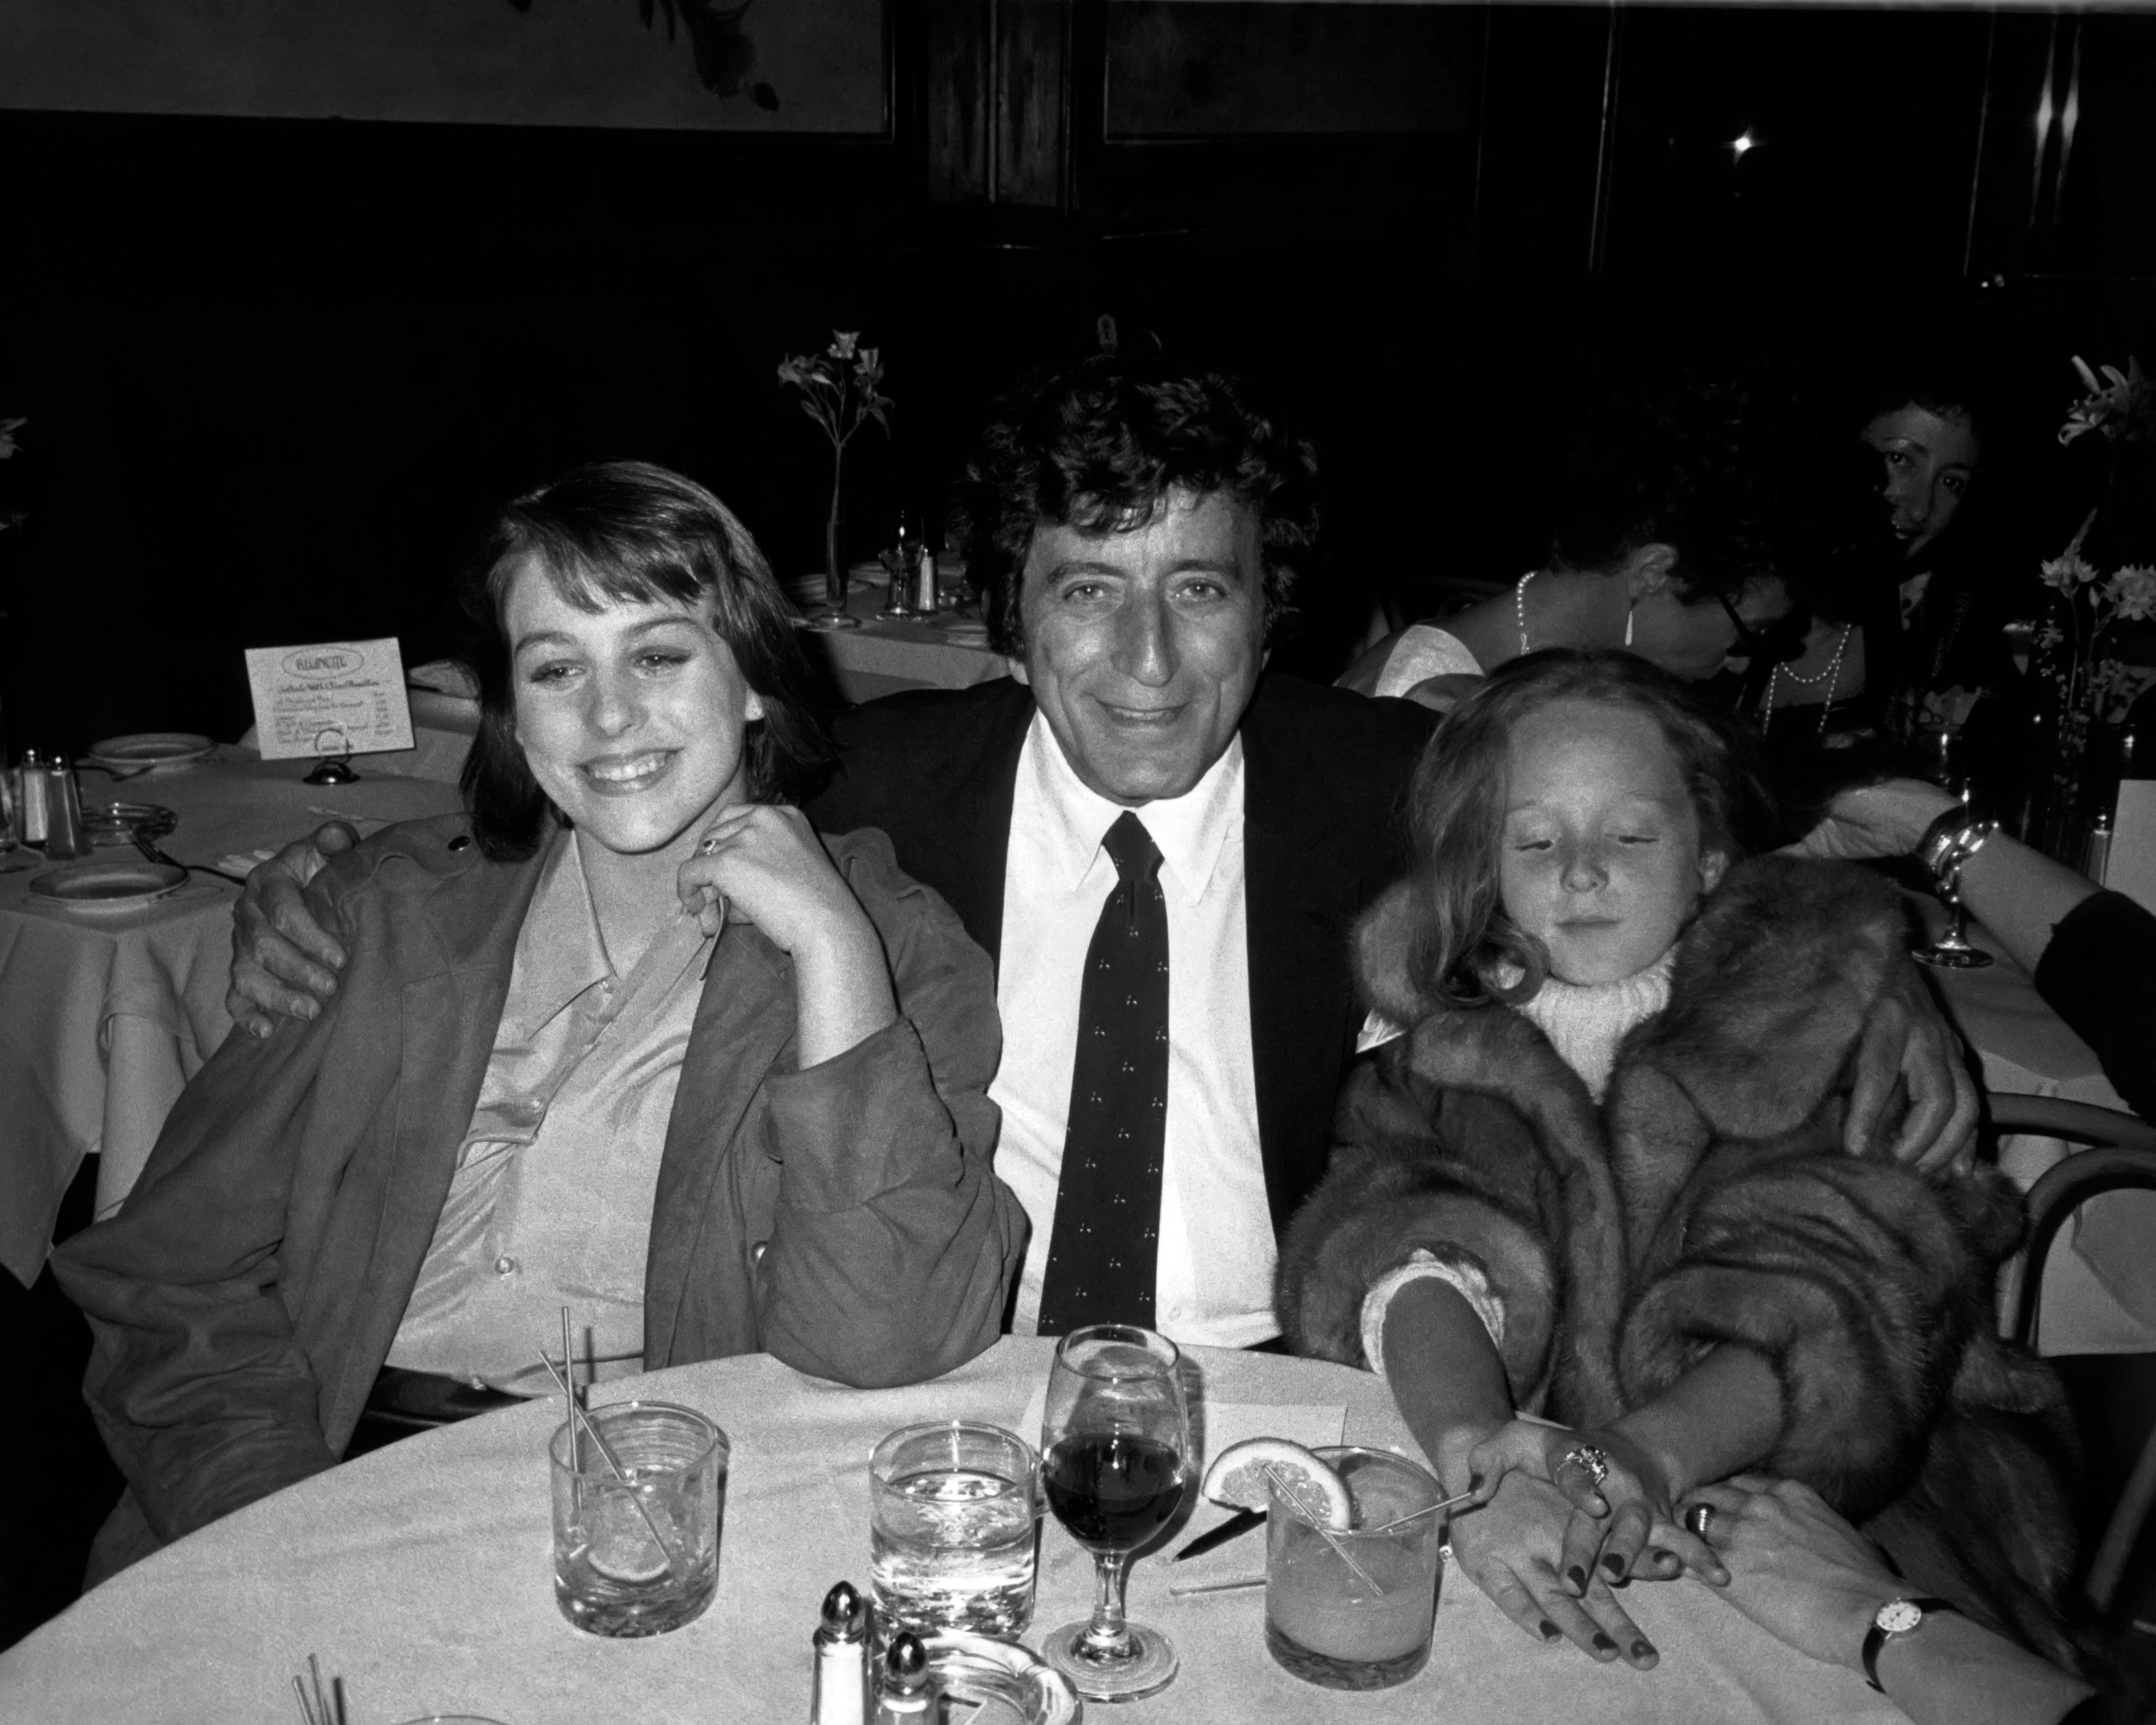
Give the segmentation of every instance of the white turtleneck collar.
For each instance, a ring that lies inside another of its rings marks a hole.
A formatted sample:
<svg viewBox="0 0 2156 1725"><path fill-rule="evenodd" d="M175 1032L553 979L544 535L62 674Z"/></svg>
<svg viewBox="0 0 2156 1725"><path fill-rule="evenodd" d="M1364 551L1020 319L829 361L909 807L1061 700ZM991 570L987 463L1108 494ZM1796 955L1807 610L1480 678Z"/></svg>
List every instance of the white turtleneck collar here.
<svg viewBox="0 0 2156 1725"><path fill-rule="evenodd" d="M1575 1071L1599 1104L1611 1078L1617 1048L1627 1032L1661 1011L1667 1004L1675 947L1654 963L1630 976L1604 984L1574 985L1548 977L1532 998L1517 1009L1544 1033L1560 1057Z"/></svg>

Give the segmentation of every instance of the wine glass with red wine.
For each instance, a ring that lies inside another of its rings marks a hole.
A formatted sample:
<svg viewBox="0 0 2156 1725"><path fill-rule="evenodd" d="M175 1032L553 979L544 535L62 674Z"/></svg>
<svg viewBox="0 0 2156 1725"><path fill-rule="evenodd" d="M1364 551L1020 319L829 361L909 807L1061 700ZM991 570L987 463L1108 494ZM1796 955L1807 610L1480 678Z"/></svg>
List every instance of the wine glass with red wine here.
<svg viewBox="0 0 2156 1725"><path fill-rule="evenodd" d="M1042 1436L1044 1487L1051 1511L1072 1537L1096 1555L1097 1596L1091 1620L1063 1626L1047 1637L1042 1653L1086 1697L1114 1701L1148 1696L1168 1686L1177 1671L1177 1652L1160 1630L1128 1622L1123 1611L1127 1569L1134 1553L1159 1535L1178 1512L1190 1481L1188 1418L1175 1345L1159 1335L1133 1327L1101 1324L1070 1332L1059 1344L1045 1398Z"/></svg>

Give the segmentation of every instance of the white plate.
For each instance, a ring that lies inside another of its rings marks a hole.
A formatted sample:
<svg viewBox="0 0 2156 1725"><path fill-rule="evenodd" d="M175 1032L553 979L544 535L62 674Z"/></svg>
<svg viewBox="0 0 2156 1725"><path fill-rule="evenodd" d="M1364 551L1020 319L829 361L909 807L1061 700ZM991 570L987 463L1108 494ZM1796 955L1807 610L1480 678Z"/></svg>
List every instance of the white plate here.
<svg viewBox="0 0 2156 1725"><path fill-rule="evenodd" d="M28 888L33 897L80 911L102 912L137 909L177 890L187 882L185 869L141 860L95 861L57 867L33 876Z"/></svg>
<svg viewBox="0 0 2156 1725"><path fill-rule="evenodd" d="M104 739L93 745L86 757L93 764L121 771L184 764L204 758L217 747L211 737L192 733L154 732L126 735Z"/></svg>
<svg viewBox="0 0 2156 1725"><path fill-rule="evenodd" d="M958 1631L945 1631L925 1638L925 1645L944 1696L972 1703L980 1725L1073 1725L1082 1717L1081 1704L1067 1679L1024 1646Z"/></svg>

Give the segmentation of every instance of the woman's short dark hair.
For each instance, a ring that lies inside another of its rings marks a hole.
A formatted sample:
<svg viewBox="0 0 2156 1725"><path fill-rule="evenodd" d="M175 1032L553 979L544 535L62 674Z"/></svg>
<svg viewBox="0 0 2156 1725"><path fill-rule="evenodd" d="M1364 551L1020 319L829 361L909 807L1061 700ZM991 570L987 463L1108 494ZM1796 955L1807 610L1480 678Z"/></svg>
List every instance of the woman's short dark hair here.
<svg viewBox="0 0 2156 1725"><path fill-rule="evenodd" d="M1671 577L1687 602L1737 596L1758 578L1789 580L1807 557L1801 516L1806 489L1797 475L1812 464L1786 402L1723 380L1702 380L1620 398L1593 418L1569 452L1552 535L1551 559L1558 568L1606 570L1649 543L1667 543L1679 553Z"/></svg>
<svg viewBox="0 0 2156 1725"><path fill-rule="evenodd" d="M1500 893L1500 850L1507 798L1508 750L1512 730L1526 716L1557 701L1576 700L1604 702L1644 713L1656 722L1676 756L1699 825L1702 853L1719 851L1732 861L1764 842L1772 829L1770 804L1743 734L1702 706L1680 681L1629 651L1549 649L1509 660L1451 712L1425 747L1411 781L1408 806L1417 865L1412 877L1428 908L1416 950L1406 955L1409 975L1426 993L1463 1004L1529 999L1548 973L1548 956L1539 940L1517 927L1504 911Z"/></svg>
<svg viewBox="0 0 2156 1725"><path fill-rule="evenodd" d="M1014 655L1024 647L1019 593L1024 564L1037 529L1060 524L1091 533L1141 528L1156 516L1172 490L1228 494L1251 511L1259 525L1267 630L1291 615L1291 589L1307 561L1317 530L1316 457L1312 445L1250 405L1240 382L1221 374L1179 372L1156 365L1107 355L1038 380L1003 403L963 471L953 512L970 582L981 600L992 645Z"/></svg>
<svg viewBox="0 0 2156 1725"><path fill-rule="evenodd" d="M715 631L730 649L743 680L762 699L765 715L747 727L744 757L750 793L760 801L794 801L809 792L830 752L805 696L808 680L784 596L749 531L715 495L687 478L649 463L611 460L583 466L507 504L500 513L465 580L462 598L478 636L470 658L478 681L481 724L460 778L464 799L483 854L499 861L528 857L536 847L549 815L561 818L531 772L516 732L511 652L503 616L512 580L527 567L539 570L565 603L593 614L612 603L709 604Z"/></svg>

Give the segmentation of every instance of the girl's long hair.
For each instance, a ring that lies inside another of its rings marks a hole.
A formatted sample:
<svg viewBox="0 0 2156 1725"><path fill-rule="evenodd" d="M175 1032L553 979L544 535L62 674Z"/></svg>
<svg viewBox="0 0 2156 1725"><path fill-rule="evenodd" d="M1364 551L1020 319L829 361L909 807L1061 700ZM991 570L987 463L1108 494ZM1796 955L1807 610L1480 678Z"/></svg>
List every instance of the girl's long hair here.
<svg viewBox="0 0 2156 1725"><path fill-rule="evenodd" d="M482 853L499 861L531 855L554 809L531 772L516 735L513 673L502 612L511 582L527 566L540 570L566 603L593 613L612 603L700 604L709 601L716 633L727 644L743 680L762 698L765 716L749 724L744 740L748 789L757 801L795 801L811 792L830 752L807 699L808 676L784 596L749 531L716 495L689 479L649 463L616 460L583 466L505 506L465 580L462 598L478 637L469 658L479 685L481 725L461 775L461 791Z"/></svg>
<svg viewBox="0 0 2156 1725"><path fill-rule="evenodd" d="M1732 860L1764 843L1773 829L1772 803L1742 732L1700 705L1681 682L1627 651L1551 649L1511 660L1454 711L1426 746L1409 787L1409 814L1418 860L1414 879L1425 907L1408 962L1410 977L1424 993L1464 1005L1531 999L1548 974L1548 957L1540 941L1517 927L1505 913L1500 894L1501 843L1508 796L1508 750L1512 729L1527 716L1553 703L1569 700L1603 702L1643 712L1655 721L1676 756L1699 825L1702 851L1720 850Z"/></svg>

